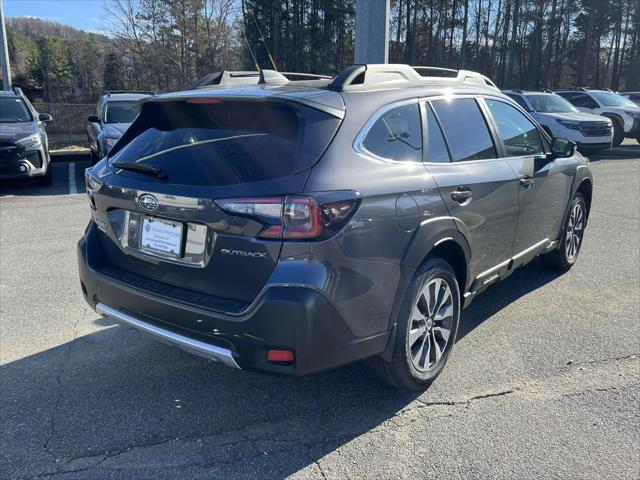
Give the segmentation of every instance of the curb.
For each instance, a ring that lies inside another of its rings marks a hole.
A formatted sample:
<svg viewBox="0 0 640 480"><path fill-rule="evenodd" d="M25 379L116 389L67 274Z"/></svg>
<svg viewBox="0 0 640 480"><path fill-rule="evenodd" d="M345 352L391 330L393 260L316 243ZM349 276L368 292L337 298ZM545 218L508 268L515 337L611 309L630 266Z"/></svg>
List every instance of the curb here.
<svg viewBox="0 0 640 480"><path fill-rule="evenodd" d="M67 151L50 152L50 158L52 162L73 162L90 161L91 159L89 151L79 151L65 152Z"/></svg>

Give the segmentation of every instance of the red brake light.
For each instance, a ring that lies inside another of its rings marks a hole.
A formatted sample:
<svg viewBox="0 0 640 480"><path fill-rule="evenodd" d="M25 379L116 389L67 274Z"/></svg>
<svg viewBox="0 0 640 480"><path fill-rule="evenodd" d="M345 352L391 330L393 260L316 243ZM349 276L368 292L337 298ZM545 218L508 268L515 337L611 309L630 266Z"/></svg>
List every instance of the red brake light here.
<svg viewBox="0 0 640 480"><path fill-rule="evenodd" d="M307 238L317 238L322 232L322 225L319 206L315 200L309 197L287 197L285 202L283 211L284 225L284 238L298 239Z"/></svg>
<svg viewBox="0 0 640 480"><path fill-rule="evenodd" d="M186 99L186 103L197 104L217 104L221 103L221 100L213 98L193 97L194 98L190 98Z"/></svg>
<svg viewBox="0 0 640 480"><path fill-rule="evenodd" d="M265 225L257 237L272 239L290 239L294 240L313 239L322 236L325 227L334 228L347 218L356 204L355 200L342 201L326 204L321 206L312 196L301 196L247 198L219 200L215 202L224 210L231 214L254 218Z"/></svg>

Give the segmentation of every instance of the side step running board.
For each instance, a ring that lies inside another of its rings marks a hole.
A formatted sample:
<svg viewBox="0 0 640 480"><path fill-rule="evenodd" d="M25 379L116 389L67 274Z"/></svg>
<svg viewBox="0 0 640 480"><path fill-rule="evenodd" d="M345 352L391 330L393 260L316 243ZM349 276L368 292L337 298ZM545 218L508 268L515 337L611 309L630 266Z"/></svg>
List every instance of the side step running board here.
<svg viewBox="0 0 640 480"><path fill-rule="evenodd" d="M109 307L99 302L96 306L96 312L101 315L108 317L122 324L127 325L152 336L161 341L177 347L187 352L213 361L220 362L233 368L240 369L239 365L236 362L232 351L187 337L156 326Z"/></svg>

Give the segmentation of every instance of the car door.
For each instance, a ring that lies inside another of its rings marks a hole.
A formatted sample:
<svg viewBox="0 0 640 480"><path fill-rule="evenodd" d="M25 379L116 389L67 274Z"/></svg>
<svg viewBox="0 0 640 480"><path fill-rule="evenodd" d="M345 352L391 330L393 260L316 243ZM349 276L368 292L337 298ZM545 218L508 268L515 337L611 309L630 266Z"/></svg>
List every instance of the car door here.
<svg viewBox="0 0 640 480"><path fill-rule="evenodd" d="M511 257L517 222L518 204L517 179L507 162L500 158L489 126L476 99L472 97L432 98L424 104L428 147L425 166L434 178L451 216L455 218L461 231L470 240L471 256L469 267L469 277L477 279L471 290L476 291L497 279L506 272Z"/></svg>
<svg viewBox="0 0 640 480"><path fill-rule="evenodd" d="M500 140L506 161L512 168L518 179L518 196L519 206L518 225L514 245L514 263L524 263L548 246L550 242L558 238L565 209L572 173L575 163L572 159L553 159L548 153L548 146L533 121L517 108L501 99L486 97L484 101Z"/></svg>

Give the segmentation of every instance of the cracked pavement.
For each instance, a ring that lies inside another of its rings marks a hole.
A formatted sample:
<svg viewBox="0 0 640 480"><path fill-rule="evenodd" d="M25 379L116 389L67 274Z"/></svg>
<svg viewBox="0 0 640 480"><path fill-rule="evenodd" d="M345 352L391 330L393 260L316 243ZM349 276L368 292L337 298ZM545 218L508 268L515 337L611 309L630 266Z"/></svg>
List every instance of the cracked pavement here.
<svg viewBox="0 0 640 480"><path fill-rule="evenodd" d="M362 363L299 379L280 378L233 370L189 355L98 317L83 301L76 274L75 244L90 217L83 195L67 195L57 190L17 189L12 197L0 197L0 479L128 479L293 478L297 479L392 478L640 478L640 158L603 158L592 163L596 185L593 208L580 258L572 271L561 276L534 262L480 296L464 313L458 341L447 368L430 389L421 394L404 394L385 387Z"/></svg>

